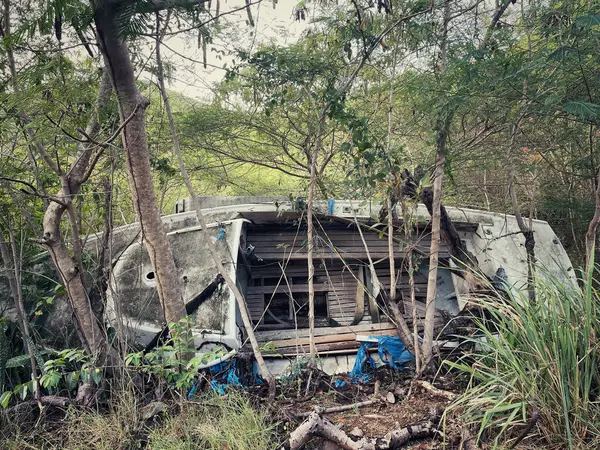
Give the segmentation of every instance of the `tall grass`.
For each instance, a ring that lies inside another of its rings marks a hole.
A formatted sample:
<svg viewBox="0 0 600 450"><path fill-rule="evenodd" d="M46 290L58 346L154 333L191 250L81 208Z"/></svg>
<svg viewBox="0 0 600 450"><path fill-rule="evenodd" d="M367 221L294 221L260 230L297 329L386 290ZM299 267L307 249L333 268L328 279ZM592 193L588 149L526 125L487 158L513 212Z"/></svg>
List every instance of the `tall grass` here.
<svg viewBox="0 0 600 450"><path fill-rule="evenodd" d="M20 428L18 423L0 422L0 444L0 449L15 450L27 449L36 450L54 449L75 450L129 450L140 449L163 450L266 450L278 448L275 424L264 409L254 409L245 394L231 390L224 396L208 393L200 395L192 402L170 403L170 409L148 421L144 420L140 399L129 390L114 393L108 410L70 408L64 417L57 422L48 419L47 426Z"/></svg>
<svg viewBox="0 0 600 450"><path fill-rule="evenodd" d="M274 425L270 421L265 410L260 410L253 408L246 397L232 389L226 396L211 394L202 397L201 401L185 405L185 409L178 415L168 418L162 426L151 431L148 437L148 448L155 450L193 450L197 449L214 450L221 450L225 449L234 450L266 450L278 448L275 437Z"/></svg>
<svg viewBox="0 0 600 450"><path fill-rule="evenodd" d="M536 302L530 303L526 295L510 298L505 301L489 298L483 301L483 307L488 313L488 319L478 319L479 335L471 338L475 350L457 362L446 362L452 367L470 375L469 389L449 408L448 413L459 413L466 422L478 425L478 436L493 442L496 447L507 444L521 432L535 409L541 416L531 433L544 441L544 448L564 448L575 449L600 448L600 401L598 397L600 378L600 355L598 339L600 332L600 294L594 287L591 273L581 289L570 282L545 274L535 282Z"/></svg>

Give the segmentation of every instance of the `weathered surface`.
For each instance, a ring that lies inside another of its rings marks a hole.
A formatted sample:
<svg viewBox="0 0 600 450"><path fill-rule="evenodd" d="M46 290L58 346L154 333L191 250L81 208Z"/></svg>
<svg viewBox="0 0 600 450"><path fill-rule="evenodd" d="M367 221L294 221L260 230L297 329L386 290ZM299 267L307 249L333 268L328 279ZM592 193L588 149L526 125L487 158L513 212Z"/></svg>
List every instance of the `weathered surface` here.
<svg viewBox="0 0 600 450"><path fill-rule="evenodd" d="M109 307L110 317L114 320L118 309L131 330L144 343L150 335L159 331L165 323L156 291L154 272L145 247L138 241L126 248L115 266L112 281L112 288L109 294ZM209 258L199 239L198 228L179 230L168 234L180 280L183 287L184 300L188 302L206 288L214 279L217 274L217 270L213 260ZM218 336L217 341L226 334L235 340L235 309L228 290L222 287L200 306L194 315L194 329ZM210 228L209 233L225 265L234 273L241 226L239 222L215 225Z"/></svg>
<svg viewBox="0 0 600 450"><path fill-rule="evenodd" d="M514 217L495 213L447 207L448 216L457 224L457 232L467 251L476 258L484 274L492 278L499 269L505 269L509 288L516 292L526 289L527 267L523 236L516 233L518 228ZM115 230L115 241L124 246L121 252L112 251L118 258L112 282L116 295L110 297L122 299L124 313L142 341L146 340L159 330L163 320L151 281L146 278L151 270L148 259L138 237L136 224ZM242 217L251 218L257 226L270 225L295 213L291 202L274 202L238 205L232 204L202 211L212 224L210 234L238 286L246 293L252 277L248 272L247 261L238 260L239 247L250 243L250 233L246 242L246 221ZM215 278L216 268L201 245L194 211L162 217L174 250L176 263L184 288L184 297L187 302ZM238 310L232 297L227 289L223 289L201 307L195 316L197 331L203 330L202 334L197 334L196 343L211 342L227 342L233 349L241 346ZM540 265L552 275L564 276L562 270L573 273L569 258L548 224L542 221L533 221ZM436 307L451 315L457 314L467 300L463 295L470 289L464 280L445 269L439 273ZM354 216L366 222L379 211L381 205L363 201L322 201L315 204L318 212L354 222ZM348 328L354 314L356 286L354 282L345 282L350 298L331 302L329 315L336 318L341 327L325 329L332 335L352 333ZM286 244L284 236L279 233L274 237L255 242L255 254L267 256L264 249L269 249L276 257L286 253L280 244ZM354 363L345 356L336 355L323 362L328 372L345 371ZM425 206L419 205L416 218L421 222L428 222L429 214ZM281 372L287 365L284 361L271 360L274 372ZM234 220L225 226L225 239L217 240L221 221ZM418 278L427 274L427 261L420 261ZM260 312L249 297L252 317L260 317ZM386 273L387 263L382 252L378 266ZM354 348L343 343L338 352L352 353ZM335 313L345 301L349 305L343 316ZM265 334L273 333L283 336L286 331L273 329ZM295 338L305 335L304 330L299 329ZM390 280L382 278L381 282L387 286ZM343 245L354 245L349 239ZM261 270L258 265L250 270ZM425 294L419 290L416 296Z"/></svg>

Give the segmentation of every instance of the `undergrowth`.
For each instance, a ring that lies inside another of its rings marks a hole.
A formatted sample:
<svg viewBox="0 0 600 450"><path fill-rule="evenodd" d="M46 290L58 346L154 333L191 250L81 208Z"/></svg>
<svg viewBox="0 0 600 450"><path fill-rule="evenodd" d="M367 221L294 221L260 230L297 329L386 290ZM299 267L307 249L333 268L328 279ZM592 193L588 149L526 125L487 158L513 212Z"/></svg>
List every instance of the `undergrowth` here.
<svg viewBox="0 0 600 450"><path fill-rule="evenodd" d="M457 362L445 361L448 365L469 375L471 380L467 391L447 410L447 414L459 414L462 420L478 428L478 437L498 447L512 443L531 420L533 414L539 412L539 419L529 434L537 437L545 448L587 449L600 447L600 405L598 396L600 383L600 356L598 340L600 333L600 297L591 274L581 288L570 282L543 273L535 282L535 301L531 302L526 296L511 296L503 302L494 297L482 301L488 319L478 319L479 334L470 339L475 350Z"/></svg>
<svg viewBox="0 0 600 450"><path fill-rule="evenodd" d="M166 410L150 420L144 420L142 404L136 394L126 391L115 394L109 407L102 410L70 407L62 419L54 422L47 421L32 428L25 428L8 417L4 418L0 435L0 448L9 450L26 449L53 449L78 450L82 449L101 450L128 450L141 449L164 450L182 450L189 449L222 450L275 449L276 445L275 426L264 411L253 408L245 394L229 389L227 395L221 396L214 393L204 393L194 400L170 404Z"/></svg>
<svg viewBox="0 0 600 450"><path fill-rule="evenodd" d="M149 435L149 448L156 449L188 450L201 448L208 450L220 450L225 449L236 450L262 449L267 450L276 448L274 425L270 424L265 410L255 410L242 395L231 390L226 396L211 395L201 402L186 403L181 413L167 419L161 427L153 429Z"/></svg>

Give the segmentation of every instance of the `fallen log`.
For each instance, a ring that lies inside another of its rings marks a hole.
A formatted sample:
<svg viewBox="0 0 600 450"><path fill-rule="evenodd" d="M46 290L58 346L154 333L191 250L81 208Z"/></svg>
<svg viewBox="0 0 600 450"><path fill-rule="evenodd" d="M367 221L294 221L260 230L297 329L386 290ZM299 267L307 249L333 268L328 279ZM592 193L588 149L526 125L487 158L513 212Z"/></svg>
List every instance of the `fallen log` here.
<svg viewBox="0 0 600 450"><path fill-rule="evenodd" d="M334 443L346 450L382 450L397 449L414 439L418 439L433 436L437 431L440 416L440 412L436 410L430 419L390 431L385 437L381 438L362 437L350 436L327 419L322 417L316 412L312 412L307 419L290 434L290 438L282 445L281 450L298 450L313 436L318 436Z"/></svg>
<svg viewBox="0 0 600 450"><path fill-rule="evenodd" d="M48 395L42 396L38 399L33 399L21 402L11 407L6 409L6 413L10 416L14 414L19 414L30 411L34 408L38 408L41 409L46 406L65 408L71 405L88 407L92 403L98 390L96 386L91 383L84 383L79 386L75 399L56 395Z"/></svg>
<svg viewBox="0 0 600 450"><path fill-rule="evenodd" d="M5 411L10 415L14 414L19 413L30 408L36 408L40 406L51 406L64 408L75 402L70 398L53 395L49 395L45 396L41 396L39 400L33 399L21 402L9 408Z"/></svg>

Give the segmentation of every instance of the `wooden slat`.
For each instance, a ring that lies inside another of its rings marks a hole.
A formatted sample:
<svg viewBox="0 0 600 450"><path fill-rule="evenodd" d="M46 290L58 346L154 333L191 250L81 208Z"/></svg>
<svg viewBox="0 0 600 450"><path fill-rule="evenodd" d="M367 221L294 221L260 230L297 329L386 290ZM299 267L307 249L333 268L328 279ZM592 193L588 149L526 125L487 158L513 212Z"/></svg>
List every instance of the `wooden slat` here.
<svg viewBox="0 0 600 450"><path fill-rule="evenodd" d="M290 292L295 293L308 293L308 285L297 285L296 284L289 286L285 285L275 286L248 286L248 292L252 294L263 294L284 293L286 294ZM331 288L328 284L324 285L321 283L315 283L314 288L314 292L330 292Z"/></svg>
<svg viewBox="0 0 600 450"><path fill-rule="evenodd" d="M317 352L321 355L328 354L336 354L355 353L362 343L355 341L348 341L346 342L341 342L321 344L316 345ZM300 346L281 347L271 351L263 351L263 356L284 356L288 357L301 355L310 353L310 348L306 345L298 345Z"/></svg>
<svg viewBox="0 0 600 450"><path fill-rule="evenodd" d="M328 328L331 333L330 335L315 336L314 339L315 344L326 344L350 341L354 341L359 333L341 333L343 332L336 333L335 330L341 330L348 327L337 327L335 328ZM294 347L298 345L310 345L310 339L306 337L291 339L282 339L269 341L265 341L262 336L256 336L260 341L265 343L268 342L276 348L290 347ZM395 325L391 323L386 323L387 327L376 330L369 331L368 335L395 335L397 332ZM441 317L437 317L435 321L435 328L440 327L442 323ZM405 315L408 324L412 327L412 318ZM417 326L422 329L422 320L418 320Z"/></svg>
<svg viewBox="0 0 600 450"><path fill-rule="evenodd" d="M351 333L356 335L361 334L373 334L374 332L395 329L393 324L385 322L377 324L364 324L352 326L315 328L314 332L315 336L321 336L336 333ZM308 337L309 329L299 329L297 330L281 330L276 332L268 331L257 331L256 334L257 339L262 342L267 342L273 340L294 339L297 337Z"/></svg>

